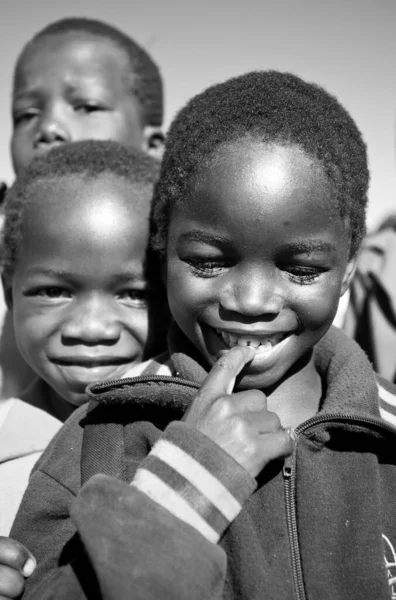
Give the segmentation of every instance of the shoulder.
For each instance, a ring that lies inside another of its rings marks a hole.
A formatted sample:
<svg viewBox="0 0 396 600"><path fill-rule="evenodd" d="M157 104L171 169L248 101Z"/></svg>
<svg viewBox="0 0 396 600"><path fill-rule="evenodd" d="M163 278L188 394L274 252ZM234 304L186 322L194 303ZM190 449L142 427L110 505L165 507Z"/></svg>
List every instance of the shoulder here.
<svg viewBox="0 0 396 600"><path fill-rule="evenodd" d="M60 428L62 424L59 420L48 414L44 411L16 398L12 398L0 402L0 426L1 430L0 443L0 462L18 458L34 453L43 451L50 441Z"/></svg>
<svg viewBox="0 0 396 600"><path fill-rule="evenodd" d="M51 441L42 455L35 467L35 471L41 471L74 493L78 493L81 481L81 456L84 428L84 421L86 417L89 405L87 403L76 410L69 418Z"/></svg>
<svg viewBox="0 0 396 600"><path fill-rule="evenodd" d="M381 417L386 421L396 427L396 386L384 378L378 375L376 375L379 398L379 406Z"/></svg>
<svg viewBox="0 0 396 600"><path fill-rule="evenodd" d="M29 424L30 429L36 429L36 425L40 425L40 430L47 441L61 428L62 422L58 419L40 408L31 405L23 400L15 398L13 400L13 404L9 414L9 419L13 414L19 421L21 426L27 424Z"/></svg>

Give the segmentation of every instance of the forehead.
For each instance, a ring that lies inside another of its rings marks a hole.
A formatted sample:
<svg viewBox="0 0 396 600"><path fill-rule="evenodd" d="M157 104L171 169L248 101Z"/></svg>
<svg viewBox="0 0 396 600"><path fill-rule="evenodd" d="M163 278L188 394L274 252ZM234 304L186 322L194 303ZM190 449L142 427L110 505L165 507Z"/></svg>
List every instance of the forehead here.
<svg viewBox="0 0 396 600"><path fill-rule="evenodd" d="M124 50L119 47L111 40L95 35L70 32L69 33L45 36L37 41L22 56L17 66L14 82L14 94L21 88L32 86L38 87L43 86L55 75L72 86L84 80L89 81L104 80L110 87L121 80L129 80L134 77L131 72L129 58Z"/></svg>
<svg viewBox="0 0 396 600"><path fill-rule="evenodd" d="M122 178L107 174L96 179L79 177L65 177L50 181L39 181L31 188L28 204L23 214L22 227L22 239L30 238L38 240L46 238L54 239L76 245L87 241L92 244L100 244L109 239L123 239L127 246L145 248L148 239L149 191Z"/></svg>
<svg viewBox="0 0 396 600"><path fill-rule="evenodd" d="M349 233L340 217L333 189L321 165L296 146L260 143L253 141L242 141L225 146L219 150L209 163L200 168L190 186L188 197L180 208L173 212L180 225L182 220L205 228L215 226L218 231L222 230L230 237L245 243L253 239L263 245L281 242L283 238L302 237L311 233L316 236L324 234L341 235L349 242Z"/></svg>

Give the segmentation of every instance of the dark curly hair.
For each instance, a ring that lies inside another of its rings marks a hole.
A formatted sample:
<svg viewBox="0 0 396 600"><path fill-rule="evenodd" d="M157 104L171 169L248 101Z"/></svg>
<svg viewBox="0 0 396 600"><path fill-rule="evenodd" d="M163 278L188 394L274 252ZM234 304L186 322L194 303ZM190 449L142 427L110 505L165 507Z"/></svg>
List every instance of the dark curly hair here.
<svg viewBox="0 0 396 600"><path fill-rule="evenodd" d="M131 203L138 205L142 202L150 203L154 185L159 173L159 162L138 150L110 141L88 140L58 146L42 156L35 158L11 188L7 191L4 210L5 218L2 241L1 264L5 281L9 281L12 276L21 240L21 229L25 208L37 193L38 184L75 176L87 179L95 179L104 174L111 174L125 179L133 185L136 193L131 194Z"/></svg>
<svg viewBox="0 0 396 600"><path fill-rule="evenodd" d="M14 83L16 74L26 55L32 52L35 44L48 36L53 36L71 33L79 33L103 38L109 40L126 53L129 59L133 85L131 91L138 99L142 107L144 125L161 126L163 121L163 84L160 72L158 67L146 51L128 36L116 28L106 23L96 20L85 18L65 18L48 25L37 33L23 48L18 58L14 74Z"/></svg>
<svg viewBox="0 0 396 600"><path fill-rule="evenodd" d="M154 222L156 231L153 241L154 248L161 253L165 252L170 211L187 197L189 184L199 168L210 160L222 145L247 136L268 143L290 144L297 145L321 164L334 190L335 200L342 217L349 219L351 230L351 255L355 254L365 233L365 216L369 178L366 147L361 134L352 118L335 98L319 86L306 82L292 74L272 71L248 73L211 87L188 102L175 118L168 132L160 176L154 195Z"/></svg>

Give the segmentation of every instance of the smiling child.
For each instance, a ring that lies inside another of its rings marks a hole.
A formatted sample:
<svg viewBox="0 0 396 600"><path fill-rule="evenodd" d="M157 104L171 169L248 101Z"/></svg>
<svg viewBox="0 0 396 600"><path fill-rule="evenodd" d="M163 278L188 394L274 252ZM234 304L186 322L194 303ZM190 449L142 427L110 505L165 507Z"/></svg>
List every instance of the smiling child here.
<svg viewBox="0 0 396 600"><path fill-rule="evenodd" d="M150 200L159 165L154 159L114 142L87 141L63 146L46 156L35 160L9 191L6 206L3 248L3 284L14 323L16 338L21 354L36 374L36 379L20 400L12 399L3 402L8 411L3 430L4 444L10 444L8 463L0 468L1 486L1 535L10 526L28 479L29 470L22 470L25 461L32 467L39 455L59 427L75 408L86 402L85 387L94 381L119 378L161 344L161 325L155 327L156 339L151 336L156 317L162 311L155 304L156 284L153 272L148 276L147 248L149 235Z"/></svg>
<svg viewBox="0 0 396 600"><path fill-rule="evenodd" d="M353 120L333 96L293 75L272 71L247 74L210 88L190 101L172 123L154 199L155 248L160 252L173 322L169 336L169 355L138 366L132 379L100 383L90 387L91 405L78 410L50 446L32 478L13 528L13 535L33 551L39 564L27 587L27 598L71 597L78 589L84 597L101 598L277 599L391 598L395 575L392 559L396 542L393 508L396 491L395 429L381 417L396 404L394 387L378 380L362 350L331 326L340 296L347 290L364 233L368 182L366 147Z"/></svg>

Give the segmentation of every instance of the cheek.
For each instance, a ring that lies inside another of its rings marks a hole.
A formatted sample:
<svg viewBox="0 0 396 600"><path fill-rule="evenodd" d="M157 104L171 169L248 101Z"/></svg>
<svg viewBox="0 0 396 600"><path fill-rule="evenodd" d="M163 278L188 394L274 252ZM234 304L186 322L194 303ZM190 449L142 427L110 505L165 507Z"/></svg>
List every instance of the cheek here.
<svg viewBox="0 0 396 600"><path fill-rule="evenodd" d="M14 328L15 335L23 345L42 344L53 332L57 330L60 318L59 313L54 307L50 311L48 307L42 307L31 304L29 300L17 292L14 287L13 294L13 304L12 308Z"/></svg>
<svg viewBox="0 0 396 600"><path fill-rule="evenodd" d="M149 311L142 312L142 314L136 315L132 318L132 335L134 338L140 345L142 348L147 343L149 335L149 324L150 320Z"/></svg>
<svg viewBox="0 0 396 600"><path fill-rule="evenodd" d="M14 135L11 141L11 153L15 174L18 176L22 170L26 168L30 162L31 158L31 152L30 145L27 140L27 136Z"/></svg>
<svg viewBox="0 0 396 600"><path fill-rule="evenodd" d="M319 328L323 326L328 326L333 320L337 310L339 298L339 286L335 286L330 288L328 287L318 289L309 293L302 293L297 301L299 308L298 312L303 324L312 329Z"/></svg>
<svg viewBox="0 0 396 600"><path fill-rule="evenodd" d="M169 304L172 314L174 311L181 312L188 310L189 312L194 311L201 302L204 295L202 283L206 280L200 280L192 276L180 262L179 264L169 266L167 273L167 291Z"/></svg>

